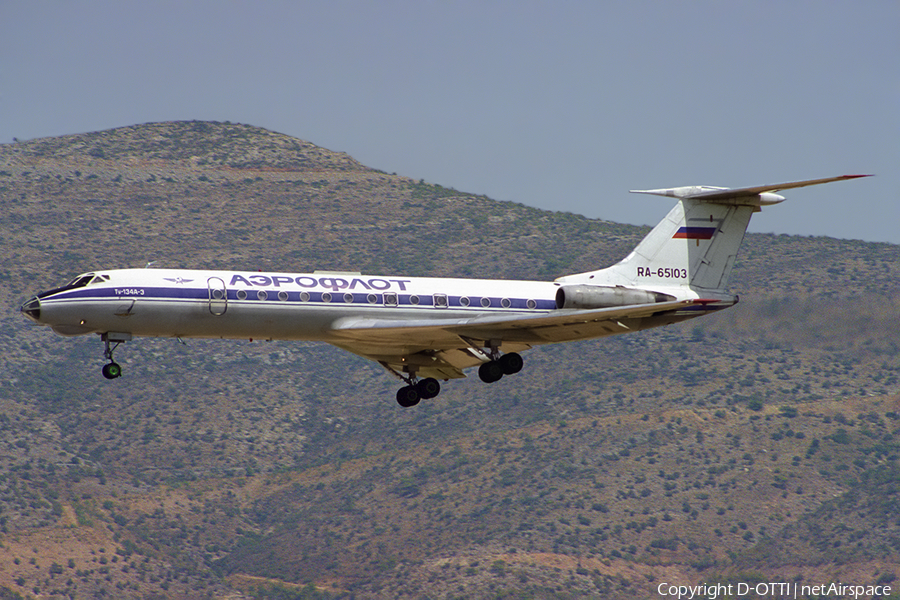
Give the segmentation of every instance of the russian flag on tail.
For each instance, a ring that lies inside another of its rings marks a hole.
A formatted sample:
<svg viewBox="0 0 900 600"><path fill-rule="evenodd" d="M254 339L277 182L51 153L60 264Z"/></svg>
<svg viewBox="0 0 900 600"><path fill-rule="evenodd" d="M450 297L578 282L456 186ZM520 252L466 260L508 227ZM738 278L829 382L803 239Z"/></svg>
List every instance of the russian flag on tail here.
<svg viewBox="0 0 900 600"><path fill-rule="evenodd" d="M683 239L704 240L708 240L712 238L716 231L716 227L692 227L684 226L679 228L673 236L673 239Z"/></svg>

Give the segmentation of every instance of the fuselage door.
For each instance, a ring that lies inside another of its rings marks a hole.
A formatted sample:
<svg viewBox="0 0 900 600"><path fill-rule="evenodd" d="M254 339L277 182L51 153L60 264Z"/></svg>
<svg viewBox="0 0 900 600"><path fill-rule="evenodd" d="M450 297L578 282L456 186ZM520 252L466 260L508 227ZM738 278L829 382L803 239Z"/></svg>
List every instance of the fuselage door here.
<svg viewBox="0 0 900 600"><path fill-rule="evenodd" d="M209 297L209 311L214 315L219 316L224 314L227 309L227 292L224 281L217 277L212 277L208 279Z"/></svg>

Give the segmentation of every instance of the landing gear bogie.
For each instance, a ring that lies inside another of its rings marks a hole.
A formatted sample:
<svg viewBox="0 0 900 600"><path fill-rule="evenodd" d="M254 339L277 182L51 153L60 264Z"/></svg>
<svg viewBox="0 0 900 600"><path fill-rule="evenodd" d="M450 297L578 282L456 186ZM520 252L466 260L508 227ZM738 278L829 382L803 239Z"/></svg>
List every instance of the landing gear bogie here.
<svg viewBox="0 0 900 600"><path fill-rule="evenodd" d="M430 399L435 397L440 393L441 387L439 382L433 378L428 378L416 381L411 379L408 385L397 391L397 401L400 406L406 408L417 405L421 399Z"/></svg>
<svg viewBox="0 0 900 600"><path fill-rule="evenodd" d="M519 372L523 367L524 361L518 353L511 352L482 364L479 368L479 378L486 383L493 383L500 380L505 375L511 375Z"/></svg>

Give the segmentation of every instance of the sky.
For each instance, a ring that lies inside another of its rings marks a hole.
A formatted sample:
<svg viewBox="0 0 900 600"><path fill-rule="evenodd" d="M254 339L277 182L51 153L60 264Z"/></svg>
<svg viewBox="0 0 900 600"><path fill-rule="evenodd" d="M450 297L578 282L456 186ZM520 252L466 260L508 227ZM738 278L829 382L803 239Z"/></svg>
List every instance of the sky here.
<svg viewBox="0 0 900 600"><path fill-rule="evenodd" d="M628 190L697 185L741 187L864 172L875 177L787 191L788 201L754 216L749 231L809 235L900 243L900 1L731 1L337 0L271 1L181 0L1 0L0 5L0 143L170 120L217 120L259 126L346 153L370 167L501 200L624 223L654 225L668 212L670 199L628 194Z"/></svg>

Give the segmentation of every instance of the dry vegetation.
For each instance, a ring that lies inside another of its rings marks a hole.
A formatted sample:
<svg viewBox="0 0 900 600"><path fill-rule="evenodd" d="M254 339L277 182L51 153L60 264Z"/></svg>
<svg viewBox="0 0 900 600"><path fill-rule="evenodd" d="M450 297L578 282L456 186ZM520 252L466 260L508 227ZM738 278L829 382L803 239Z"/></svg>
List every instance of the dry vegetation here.
<svg viewBox="0 0 900 600"><path fill-rule="evenodd" d="M189 122L156 124L0 146L0 193L3 368L0 386L0 597L26 597L513 598L654 597L658 581L707 582L760 576L780 580L887 582L900 568L900 531L896 518L900 419L900 249L894 245L786 236L748 235L732 283L744 301L716 317L634 335L529 351L524 373L489 387L476 380L454 382L434 401L404 412L392 400L395 382L374 365L329 347L311 344L137 340L118 351L126 376L110 383L100 376L101 344L92 338L61 339L24 321L17 306L30 295L91 268L145 265L291 270L330 269L515 278L549 278L610 263L625 255L643 229L527 208L368 169L347 157L286 136L243 125Z"/></svg>

